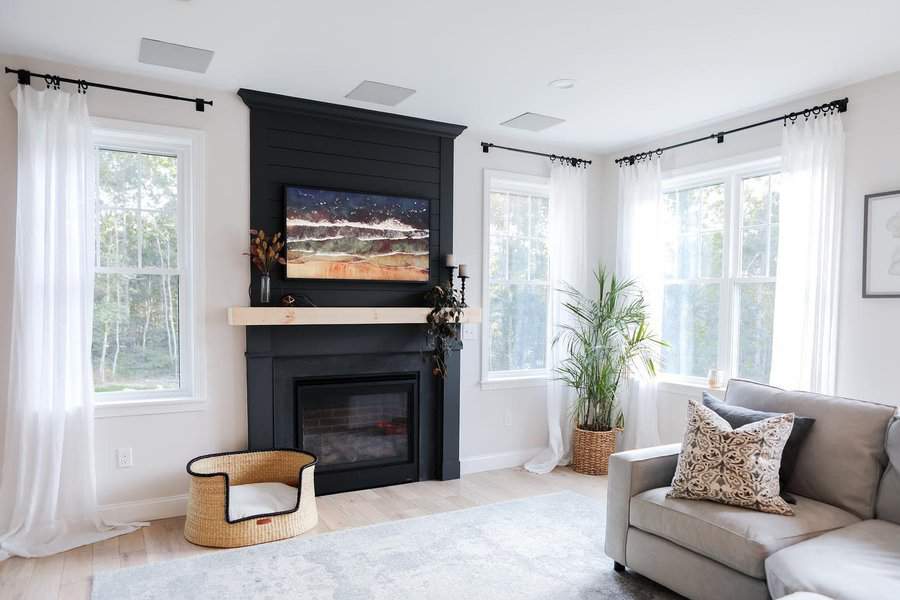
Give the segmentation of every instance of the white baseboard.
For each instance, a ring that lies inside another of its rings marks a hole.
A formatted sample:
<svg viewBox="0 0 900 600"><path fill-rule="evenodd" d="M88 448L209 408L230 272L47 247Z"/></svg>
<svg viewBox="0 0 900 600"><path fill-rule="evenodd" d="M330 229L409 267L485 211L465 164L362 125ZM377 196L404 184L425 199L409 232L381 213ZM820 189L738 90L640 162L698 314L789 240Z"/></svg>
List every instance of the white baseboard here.
<svg viewBox="0 0 900 600"><path fill-rule="evenodd" d="M186 515L187 501L187 494L178 495L103 505L100 506L100 513L107 522L117 523L140 521L148 521Z"/></svg>
<svg viewBox="0 0 900 600"><path fill-rule="evenodd" d="M521 466L540 452L544 448L531 448L527 449L499 453L479 455L460 459L460 466L461 474L465 474L481 472Z"/></svg>
<svg viewBox="0 0 900 600"><path fill-rule="evenodd" d="M105 520L109 522L123 522L146 521L182 516L186 514L187 502L187 494L101 505L100 511ZM543 448L532 448L528 449L499 453L480 455L460 459L461 474L482 472L520 466L536 455Z"/></svg>

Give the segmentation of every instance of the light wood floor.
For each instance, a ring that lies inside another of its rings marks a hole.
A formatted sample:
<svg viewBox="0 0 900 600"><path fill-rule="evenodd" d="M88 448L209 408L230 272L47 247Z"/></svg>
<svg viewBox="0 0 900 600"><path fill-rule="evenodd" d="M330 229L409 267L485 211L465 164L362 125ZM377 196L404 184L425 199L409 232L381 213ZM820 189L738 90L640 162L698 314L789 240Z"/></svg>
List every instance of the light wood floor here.
<svg viewBox="0 0 900 600"><path fill-rule="evenodd" d="M605 503L606 478L579 475L567 468L560 468L547 475L535 475L518 468L472 474L455 481L429 481L333 495L318 498L319 525L306 536L342 529L454 510L519 498L567 490L598 498ZM0 600L55 600L86 599L90 597L92 577L95 573L138 565L164 561L218 551L192 545L183 538L183 517L153 521L150 526L126 535L50 557L37 559L13 558L0 562Z"/></svg>

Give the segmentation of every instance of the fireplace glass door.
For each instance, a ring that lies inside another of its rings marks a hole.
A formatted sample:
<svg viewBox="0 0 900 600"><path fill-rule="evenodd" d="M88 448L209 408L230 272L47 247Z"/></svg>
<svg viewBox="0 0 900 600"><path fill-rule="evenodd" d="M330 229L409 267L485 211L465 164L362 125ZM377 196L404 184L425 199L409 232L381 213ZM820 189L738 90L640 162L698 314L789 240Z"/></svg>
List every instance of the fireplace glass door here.
<svg viewBox="0 0 900 600"><path fill-rule="evenodd" d="M379 378L303 381L297 384L299 426L298 437L304 450L315 454L319 459L317 470L328 472L344 469L383 466L414 462L415 393L417 388L415 376Z"/></svg>

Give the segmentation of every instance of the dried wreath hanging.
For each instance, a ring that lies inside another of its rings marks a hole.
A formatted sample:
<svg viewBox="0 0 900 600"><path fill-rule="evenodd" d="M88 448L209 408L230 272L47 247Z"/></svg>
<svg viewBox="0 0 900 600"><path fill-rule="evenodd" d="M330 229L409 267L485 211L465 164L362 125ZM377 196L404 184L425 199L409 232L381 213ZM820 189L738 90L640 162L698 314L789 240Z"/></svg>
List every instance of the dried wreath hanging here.
<svg viewBox="0 0 900 600"><path fill-rule="evenodd" d="M429 343L433 345L432 353L433 375L447 378L447 358L452 340L457 339L459 334L459 326L464 307L462 299L459 291L451 287L449 283L443 283L433 287L426 295L426 302L432 307L427 317L426 337Z"/></svg>

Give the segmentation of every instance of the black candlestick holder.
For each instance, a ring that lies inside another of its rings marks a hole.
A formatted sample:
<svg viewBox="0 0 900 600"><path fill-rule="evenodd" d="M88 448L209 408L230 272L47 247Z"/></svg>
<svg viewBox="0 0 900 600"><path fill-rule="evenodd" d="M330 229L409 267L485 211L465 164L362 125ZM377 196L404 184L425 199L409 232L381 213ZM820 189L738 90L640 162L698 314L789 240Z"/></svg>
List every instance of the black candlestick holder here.
<svg viewBox="0 0 900 600"><path fill-rule="evenodd" d="M446 268L448 272L448 276L449 286L452 291L454 287L454 275L457 267L453 265L446 265L445 269Z"/></svg>
<svg viewBox="0 0 900 600"><path fill-rule="evenodd" d="M463 308L467 307L466 300L466 282L469 276L465 275L459 275L459 279L461 280L461 300Z"/></svg>

